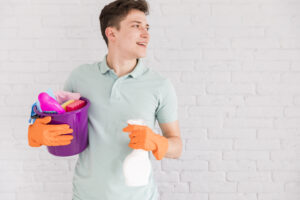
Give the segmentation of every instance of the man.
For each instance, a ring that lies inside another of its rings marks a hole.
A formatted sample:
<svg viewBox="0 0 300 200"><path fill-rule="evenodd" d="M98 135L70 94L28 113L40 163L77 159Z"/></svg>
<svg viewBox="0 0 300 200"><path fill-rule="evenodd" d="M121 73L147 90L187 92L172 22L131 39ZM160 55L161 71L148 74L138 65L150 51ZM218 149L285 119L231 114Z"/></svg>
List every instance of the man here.
<svg viewBox="0 0 300 200"><path fill-rule="evenodd" d="M117 0L105 6L101 12L100 17L101 31L108 48L108 52L101 62L82 65L74 69L65 84L64 90L79 93L90 100L91 104L88 115L89 119L89 146L79 155L76 165L73 180L73 200L157 200L159 195L152 171L151 172L148 185L136 187L126 186L122 169L123 162L127 155L134 149L143 149L152 153L157 160L165 158L178 158L182 150L182 145L177 116L177 99L174 88L169 80L145 66L140 58L145 57L150 36L148 32L149 26L147 22L148 6L145 0ZM72 136L63 134L72 132L68 125L47 125L51 118L37 119L35 123L29 127L29 144L36 145L65 145L71 142ZM143 119L148 126L127 125L127 119ZM153 132L156 119L162 131L163 136ZM51 138L50 132L57 136Z"/></svg>

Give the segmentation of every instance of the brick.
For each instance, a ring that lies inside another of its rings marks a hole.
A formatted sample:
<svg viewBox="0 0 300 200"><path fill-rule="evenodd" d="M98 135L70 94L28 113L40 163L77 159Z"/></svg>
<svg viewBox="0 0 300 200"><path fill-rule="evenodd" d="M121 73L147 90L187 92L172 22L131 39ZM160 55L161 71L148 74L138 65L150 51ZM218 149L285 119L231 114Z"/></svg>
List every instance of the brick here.
<svg viewBox="0 0 300 200"><path fill-rule="evenodd" d="M210 128L208 131L208 138L211 139L230 139L228 138L237 139L255 139L256 137L256 131L253 129L227 129L221 128L223 129Z"/></svg>
<svg viewBox="0 0 300 200"><path fill-rule="evenodd" d="M255 26L278 27L282 27L287 26L292 23L290 22L291 16L283 16L285 15L280 16L272 15L274 16L268 15L267 15L264 13L258 13L255 15L247 15L243 17L242 21L244 26Z"/></svg>
<svg viewBox="0 0 300 200"><path fill-rule="evenodd" d="M47 38L45 39L58 38L64 38L67 33L68 29L67 30L62 28L52 27L44 27L36 26L38 27L33 27L30 29L29 29L26 27L20 27L19 31L18 32L18 36L21 38L26 39ZM74 35L76 32L74 33L73 31Z"/></svg>
<svg viewBox="0 0 300 200"><path fill-rule="evenodd" d="M30 1L33 3L31 4L43 5L56 4L60 5L60 4L64 5L65 4L79 4L80 1L78 0L52 0L54 1L50 0L45 0L41 2L42 1L35 0Z"/></svg>
<svg viewBox="0 0 300 200"><path fill-rule="evenodd" d="M44 26L49 27L90 27L91 25L91 17L87 15L88 16L66 16L60 17L46 16L43 18L43 22Z"/></svg>
<svg viewBox="0 0 300 200"><path fill-rule="evenodd" d="M220 151L210 150L212 151L198 150L186 150L182 155L180 158L182 160L196 160L194 159L201 160L206 160L204 161L213 160L220 160L222 157L222 152ZM208 168L208 163L207 161L206 168L207 170Z"/></svg>
<svg viewBox="0 0 300 200"><path fill-rule="evenodd" d="M300 10L300 5L298 4L289 4L285 2L277 2L279 3L269 4L262 4L260 8L260 9L264 14L272 16L277 15L294 15L299 12L296 11L299 10Z"/></svg>
<svg viewBox="0 0 300 200"><path fill-rule="evenodd" d="M55 192L68 193L72 192L72 183L70 182L66 182L62 183L58 182L54 183L50 183L46 182L47 183L44 183L45 192Z"/></svg>
<svg viewBox="0 0 300 200"><path fill-rule="evenodd" d="M266 117L264 118L271 117L283 117L284 113L284 108L278 107L271 107L263 106L265 107L257 106L248 106L246 107L240 107L236 109L235 116L240 117L258 117L256 118L262 117Z"/></svg>
<svg viewBox="0 0 300 200"><path fill-rule="evenodd" d="M255 171L256 169L256 165L255 161L242 160L232 161L225 161L212 160L211 162L210 160L209 170L213 170L232 171L247 171L247 172L251 171Z"/></svg>
<svg viewBox="0 0 300 200"><path fill-rule="evenodd" d="M218 27L216 28L215 29L215 33L217 37L230 37L228 38L235 37L244 37L249 39L249 37L259 37L264 36L264 28L260 27L245 27L242 29L239 27Z"/></svg>
<svg viewBox="0 0 300 200"><path fill-rule="evenodd" d="M232 46L233 48L244 49L268 49L275 48L273 49L279 48L281 47L279 39L260 37L262 38L246 38L232 39Z"/></svg>
<svg viewBox="0 0 300 200"><path fill-rule="evenodd" d="M220 117L200 117L196 118L192 118L181 120L181 127L186 128L196 128L194 127L203 128L207 128L212 127L217 128L215 127L220 128L221 126L221 121Z"/></svg>
<svg viewBox="0 0 300 200"><path fill-rule="evenodd" d="M284 48L300 48L299 39L295 38L283 38L280 42L280 43L283 49Z"/></svg>
<svg viewBox="0 0 300 200"><path fill-rule="evenodd" d="M67 161L62 160L60 161L57 160L53 161L44 161L38 160L40 161L24 161L23 168L23 169L27 171L44 170L55 171L68 170L68 165Z"/></svg>
<svg viewBox="0 0 300 200"><path fill-rule="evenodd" d="M224 193L219 194L215 193L217 194L210 194L209 196L210 200L223 200L227 199L234 200L257 200L256 195L257 194L239 193L234 193L232 194L228 193L230 194Z"/></svg>
<svg viewBox="0 0 300 200"><path fill-rule="evenodd" d="M56 51L52 50L46 50L42 51L34 50L17 50L13 51L10 51L9 55L9 59L12 60L19 62L23 61L52 61L56 59Z"/></svg>
<svg viewBox="0 0 300 200"><path fill-rule="evenodd" d="M8 60L8 54L9 56L8 51L0 51L0 59L1 61L5 61Z"/></svg>
<svg viewBox="0 0 300 200"><path fill-rule="evenodd" d="M299 192L298 194L294 194L281 192L282 193L276 192L275 192L271 194L269 193L259 193L258 196L258 200L299 200L300 196Z"/></svg>
<svg viewBox="0 0 300 200"><path fill-rule="evenodd" d="M230 5L226 4L222 4L218 5L216 4L212 5L212 15L219 16L234 16L238 17L242 16L249 15L251 16L256 14L259 12L259 8L258 5L254 4L248 4L244 3L246 4L232 4Z"/></svg>
<svg viewBox="0 0 300 200"><path fill-rule="evenodd" d="M206 95L204 96L200 95L202 96L197 96L197 104L200 105L204 105L221 106L227 106L240 105L244 105L244 98L241 96L235 95L237 96L231 95Z"/></svg>
<svg viewBox="0 0 300 200"><path fill-rule="evenodd" d="M225 119L223 123L225 128L269 128L273 127L273 122L271 119L267 119L249 118L234 118L230 119Z"/></svg>
<svg viewBox="0 0 300 200"><path fill-rule="evenodd" d="M174 192L177 193L188 193L189 191L189 184L187 183L178 183L180 184L175 184L174 187Z"/></svg>
<svg viewBox="0 0 300 200"><path fill-rule="evenodd" d="M286 139L282 139L281 141L281 145L282 149L287 150L299 150L300 148L300 140L290 139L284 138Z"/></svg>
<svg viewBox="0 0 300 200"><path fill-rule="evenodd" d="M242 172L227 172L226 176L226 180L237 182L243 182L260 181L271 181L271 172L246 172L248 173Z"/></svg>
<svg viewBox="0 0 300 200"><path fill-rule="evenodd" d="M281 150L273 151L270 152L271 156L271 160L278 161L282 160L287 161L297 160L299 158L300 154L300 152L298 152L293 149L282 150L281 148Z"/></svg>
<svg viewBox="0 0 300 200"><path fill-rule="evenodd" d="M162 169L166 171L175 170L177 170L178 171L183 169L188 170L203 170L207 169L207 163L206 161L198 160L188 160L170 159L166 159L168 160L163 160L161 166L162 164Z"/></svg>
<svg viewBox="0 0 300 200"><path fill-rule="evenodd" d="M208 16L202 15L204 16L196 16L192 18L192 23L197 24L201 24L201 27L211 27L213 24L215 28L223 27L241 26L243 25L242 21L242 17L232 16L234 15L228 16Z"/></svg>
<svg viewBox="0 0 300 200"><path fill-rule="evenodd" d="M287 61L279 61L275 60L265 61L258 61L254 60L256 61L247 62L243 63L242 66L243 71L249 72L247 71L258 72L286 72L290 70L290 63Z"/></svg>
<svg viewBox="0 0 300 200"><path fill-rule="evenodd" d="M198 16L200 15L209 16L210 14L210 5L208 4L186 4L188 3L180 4L176 4L172 2L173 4L174 5L166 4L162 4L161 6L162 14L168 16L179 16L183 15L184 16L189 15L194 15Z"/></svg>
<svg viewBox="0 0 300 200"><path fill-rule="evenodd" d="M280 82L281 78L280 73L262 72L232 72L232 82L242 83L245 82L245 83L250 82L261 82L265 83L269 82L273 83Z"/></svg>
<svg viewBox="0 0 300 200"><path fill-rule="evenodd" d="M254 53L255 58L258 60L278 60L282 61L287 60L298 60L300 59L299 57L300 51L296 49L273 49L271 50L259 50Z"/></svg>
<svg viewBox="0 0 300 200"><path fill-rule="evenodd" d="M234 151L229 151L223 152L223 159L226 160L269 160L270 156L269 154L270 154L268 150L264 151L256 151L250 150L252 151L242 150L236 150Z"/></svg>
<svg viewBox="0 0 300 200"><path fill-rule="evenodd" d="M197 149L206 150L230 150L232 149L233 141L228 139L224 139L208 140L190 139L187 140L186 149L189 150L193 150Z"/></svg>
<svg viewBox="0 0 300 200"><path fill-rule="evenodd" d="M17 35L18 29L16 28L4 28L6 29L1 29L0 34L0 38L10 38L8 39L15 38ZM6 9L4 8L2 11L3 11Z"/></svg>
<svg viewBox="0 0 300 200"><path fill-rule="evenodd" d="M281 79L283 83L300 83L299 79L300 77L300 73L292 72L294 73L286 73L282 74Z"/></svg>
<svg viewBox="0 0 300 200"><path fill-rule="evenodd" d="M174 190L174 185L169 183L157 183L158 190L161 194L161 192L168 193L172 193Z"/></svg>
<svg viewBox="0 0 300 200"><path fill-rule="evenodd" d="M205 130L206 129L200 129L196 130L187 128L180 128L181 132L181 137L184 139L194 138L203 139L207 138L207 134Z"/></svg>
<svg viewBox="0 0 300 200"><path fill-rule="evenodd" d="M257 169L260 170L294 170L298 170L300 166L300 161L298 160L278 160L274 161L262 160L261 161L257 161Z"/></svg>
<svg viewBox="0 0 300 200"><path fill-rule="evenodd" d="M62 195L58 193L53 193L40 191L38 192L31 193L27 192L19 192L16 194L17 200L41 200L39 199L48 200L63 200Z"/></svg>
<svg viewBox="0 0 300 200"><path fill-rule="evenodd" d="M177 95L201 95L205 93L205 89L204 84L200 84L186 83L179 83L181 84L176 84L176 87Z"/></svg>
<svg viewBox="0 0 300 200"><path fill-rule="evenodd" d="M11 200L16 200L16 194L14 193L3 193L1 194L0 195L0 199Z"/></svg>
<svg viewBox="0 0 300 200"><path fill-rule="evenodd" d="M188 109L188 115L192 117L206 117L204 116L215 117L222 116L233 115L234 112L235 114L235 107L223 106L218 106L220 107L214 106L190 106Z"/></svg>
<svg viewBox="0 0 300 200"><path fill-rule="evenodd" d="M300 193L299 190L300 184L300 180L298 179L297 181L299 182L290 182L286 183L285 187L285 191L289 193Z"/></svg>
<svg viewBox="0 0 300 200"><path fill-rule="evenodd" d="M190 83L209 82L230 82L230 73L228 72L212 72L214 73L206 72L182 72L182 81L185 82Z"/></svg>
<svg viewBox="0 0 300 200"><path fill-rule="evenodd" d="M188 105L196 105L196 96L189 96L177 95L178 101L178 105L183 105L181 106Z"/></svg>
<svg viewBox="0 0 300 200"><path fill-rule="evenodd" d="M293 97L289 96L285 96L269 95L265 95L263 96L249 96L245 97L245 103L246 105L255 106L283 106L292 105L293 103Z"/></svg>
<svg viewBox="0 0 300 200"><path fill-rule="evenodd" d="M283 192L284 190L284 185L283 183L265 182L241 182L239 183L238 184L238 192L247 192L255 193L253 192L260 193L266 193Z"/></svg>
<svg viewBox="0 0 300 200"><path fill-rule="evenodd" d="M235 95L240 94L238 95L254 94L254 85L249 83L245 84L239 83L234 84L232 83L212 83L207 85L207 93L213 95L211 94L218 95Z"/></svg>
<svg viewBox="0 0 300 200"><path fill-rule="evenodd" d="M34 45L36 49L77 49L81 48L81 43L83 43L79 40L73 39L65 39L61 40L55 39L38 39L34 41Z"/></svg>
<svg viewBox="0 0 300 200"><path fill-rule="evenodd" d="M41 183L29 183L25 181L24 181L18 184L18 186L17 191L20 192L39 192L43 191L43 184Z"/></svg>
<svg viewBox="0 0 300 200"><path fill-rule="evenodd" d="M273 178L275 182L295 182L300 181L300 172L291 172L293 171L289 172L275 171L272 174ZM296 185L292 184L289 186L292 188ZM286 187L290 187L288 186L286 185ZM298 186L299 188L299 185Z"/></svg>
<svg viewBox="0 0 300 200"><path fill-rule="evenodd" d="M183 171L180 176L181 181L186 182L190 182L195 183L195 182L199 183L203 181L204 180L208 180L208 182L212 182L216 181L216 182L220 181L225 181L225 173L223 172L208 172L190 171Z"/></svg>
<svg viewBox="0 0 300 200"><path fill-rule="evenodd" d="M276 150L280 149L280 141L275 139L270 140L257 140L241 139L237 139L236 141L235 139L234 147L235 149L250 150L271 150L275 149Z"/></svg>
<svg viewBox="0 0 300 200"><path fill-rule="evenodd" d="M161 172L157 171L154 175L156 181L157 180L159 182L177 183L179 183L179 176L178 172L174 171L168 172Z"/></svg>
<svg viewBox="0 0 300 200"><path fill-rule="evenodd" d="M208 200L208 194L190 193L191 194L187 193L162 193L160 200L171 200L169 199L176 200L188 199L191 200Z"/></svg>
<svg viewBox="0 0 300 200"><path fill-rule="evenodd" d="M73 176L73 172L62 170L58 171L38 171L34 173L34 177L33 177L35 182L49 182L53 183L60 182L66 182L68 185L72 180Z"/></svg>
<svg viewBox="0 0 300 200"><path fill-rule="evenodd" d="M296 61L292 61L291 64L291 71L299 71L300 69L299 65L300 67L300 62L295 60Z"/></svg>
<svg viewBox="0 0 300 200"><path fill-rule="evenodd" d="M218 181L213 181L207 180L200 183L196 183L192 182L190 186L190 188L191 192L212 193L232 193L237 191L237 184L235 183L226 182Z"/></svg>
<svg viewBox="0 0 300 200"><path fill-rule="evenodd" d="M275 128L299 128L300 126L300 118L279 118L281 119L276 119L274 120L274 124Z"/></svg>

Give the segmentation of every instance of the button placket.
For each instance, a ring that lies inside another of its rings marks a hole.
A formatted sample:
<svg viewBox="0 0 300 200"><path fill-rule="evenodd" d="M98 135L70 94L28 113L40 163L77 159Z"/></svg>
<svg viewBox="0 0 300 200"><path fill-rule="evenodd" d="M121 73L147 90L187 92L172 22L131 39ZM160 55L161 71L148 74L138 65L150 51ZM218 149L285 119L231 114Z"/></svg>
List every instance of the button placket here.
<svg viewBox="0 0 300 200"><path fill-rule="evenodd" d="M111 98L119 100L120 99L120 95L118 89L118 85L120 81L120 79L117 79L114 83L112 87L111 96Z"/></svg>

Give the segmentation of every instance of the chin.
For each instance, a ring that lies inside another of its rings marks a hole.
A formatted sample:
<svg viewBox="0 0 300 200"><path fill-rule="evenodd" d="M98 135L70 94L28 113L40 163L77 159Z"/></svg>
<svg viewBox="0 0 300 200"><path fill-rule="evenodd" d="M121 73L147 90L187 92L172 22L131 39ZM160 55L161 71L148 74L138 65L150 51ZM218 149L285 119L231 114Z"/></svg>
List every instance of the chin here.
<svg viewBox="0 0 300 200"><path fill-rule="evenodd" d="M144 53L139 53L137 54L137 58L142 58L146 57L146 52Z"/></svg>

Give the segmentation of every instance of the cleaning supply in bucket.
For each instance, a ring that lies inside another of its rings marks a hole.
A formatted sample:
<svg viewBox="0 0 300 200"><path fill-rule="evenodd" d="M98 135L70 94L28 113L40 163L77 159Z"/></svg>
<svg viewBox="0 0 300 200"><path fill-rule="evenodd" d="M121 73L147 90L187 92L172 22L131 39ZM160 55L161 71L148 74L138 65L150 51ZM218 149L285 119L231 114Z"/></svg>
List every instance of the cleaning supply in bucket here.
<svg viewBox="0 0 300 200"><path fill-rule="evenodd" d="M75 101L71 103L66 106L66 111L68 112L82 108L84 105L85 107L86 102L82 100L75 100Z"/></svg>
<svg viewBox="0 0 300 200"><path fill-rule="evenodd" d="M69 100L65 102L62 104L61 105L66 112L66 106L69 105L69 104L74 102L76 100L72 99L70 100Z"/></svg>
<svg viewBox="0 0 300 200"><path fill-rule="evenodd" d="M65 111L59 103L53 98L46 93L45 92L41 92L38 96L38 99L40 103L40 108L41 106L42 111L54 111L60 114L60 113L64 113Z"/></svg>
<svg viewBox="0 0 300 200"><path fill-rule="evenodd" d="M54 91L53 94L55 97L55 98L59 104L62 104L67 101L72 99L75 100L79 100L80 98L80 93L74 93L66 91Z"/></svg>
<svg viewBox="0 0 300 200"><path fill-rule="evenodd" d="M135 187L138 186L143 186L148 184L149 177L151 168L151 163L148 156L148 151L146 151L142 149L133 149L131 153L126 157L123 163L123 173L125 178L125 182L127 186ZM142 120L128 120L127 122L128 124L137 125L146 125L144 121Z"/></svg>

